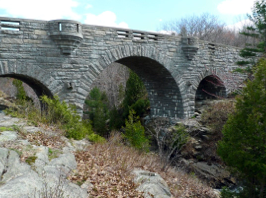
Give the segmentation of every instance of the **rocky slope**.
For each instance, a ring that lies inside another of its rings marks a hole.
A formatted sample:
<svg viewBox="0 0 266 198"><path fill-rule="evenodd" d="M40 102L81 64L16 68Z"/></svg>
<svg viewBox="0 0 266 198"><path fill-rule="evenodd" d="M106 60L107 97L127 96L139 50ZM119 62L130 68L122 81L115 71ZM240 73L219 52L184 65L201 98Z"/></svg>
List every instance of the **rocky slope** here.
<svg viewBox="0 0 266 198"><path fill-rule="evenodd" d="M83 151L90 143L86 140L77 141L68 139L62 136L59 132L49 128L31 126L24 120L7 116L1 112L0 115L0 187L0 198L33 198L37 197L50 198L60 198L67 197L74 198L91 197L88 190L94 186L89 182L84 182L83 185L79 186L71 182L68 177L73 171L77 169L77 164L74 153L76 150ZM137 190L145 193L140 197L155 197L170 198L171 194L166 183L158 174L137 169L134 171L135 179L135 183L140 184Z"/></svg>
<svg viewBox="0 0 266 198"><path fill-rule="evenodd" d="M217 146L218 141L222 139L222 128L227 119L228 114L233 113L234 100L215 100L213 101L205 101L206 105L200 105L196 110L194 118L183 120L181 123L185 125L187 131L190 135L190 139L186 146L182 149L181 154L181 158L179 161L179 166L183 166L188 172L192 172L207 183L214 188L221 188L224 186L232 186L236 185L236 181L234 177L229 172L216 152Z"/></svg>

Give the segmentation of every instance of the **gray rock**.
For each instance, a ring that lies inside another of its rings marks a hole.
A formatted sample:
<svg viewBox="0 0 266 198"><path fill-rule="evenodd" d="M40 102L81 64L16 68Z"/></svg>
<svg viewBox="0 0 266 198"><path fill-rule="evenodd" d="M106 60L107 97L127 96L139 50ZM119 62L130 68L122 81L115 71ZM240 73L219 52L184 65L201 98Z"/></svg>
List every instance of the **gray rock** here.
<svg viewBox="0 0 266 198"><path fill-rule="evenodd" d="M38 132L43 130L38 127L32 126L24 126L23 129L28 132L31 133L33 133Z"/></svg>
<svg viewBox="0 0 266 198"><path fill-rule="evenodd" d="M22 145L26 145L24 146L30 145L30 142L27 140L18 140L17 142Z"/></svg>
<svg viewBox="0 0 266 198"><path fill-rule="evenodd" d="M67 143L68 148L71 148L75 151L81 150L85 150L90 143L87 139L84 139L80 140L68 140Z"/></svg>
<svg viewBox="0 0 266 198"><path fill-rule="evenodd" d="M36 155L37 159L35 161L35 170L40 174L42 173L45 166L49 163L48 154L48 147L42 146L41 146L36 149L37 151Z"/></svg>
<svg viewBox="0 0 266 198"><path fill-rule="evenodd" d="M20 162L20 160L19 156L15 151L9 150L9 152L6 163L6 169L5 171L6 173L2 175L2 182L7 182L19 176L25 175L26 174L31 171L31 167L27 164L23 163Z"/></svg>
<svg viewBox="0 0 266 198"><path fill-rule="evenodd" d="M235 183L235 179L231 177L230 172L228 172L225 168L218 164L210 164L210 165L206 162L195 162L192 160L187 160L183 159L182 158L181 163L183 166L184 167L190 171L193 171L198 177L207 181L212 186L221 186L221 184L226 185L233 184Z"/></svg>
<svg viewBox="0 0 266 198"><path fill-rule="evenodd" d="M5 148L0 148L0 167L1 179L0 181L2 185L0 185L0 198L23 198L38 197L45 192L49 195L53 193L59 193L63 194L63 197L80 198L87 198L87 191L74 184L70 182L66 179L69 172L76 168L76 162L73 154L63 154L59 156L59 158L54 159L49 163L48 156L48 147L41 146L36 149L37 153L36 154L37 158L33 166L34 170L32 170L30 166L24 163L21 163L18 154ZM37 172L33 171L36 169Z"/></svg>
<svg viewBox="0 0 266 198"><path fill-rule="evenodd" d="M4 131L0 133L0 142L11 141L12 141L16 140L18 136L17 133L18 132L12 131Z"/></svg>
<svg viewBox="0 0 266 198"><path fill-rule="evenodd" d="M6 127L10 127L14 125L18 125L20 126L26 124L22 122L19 122L21 121L17 118L13 118L4 116L6 117L2 118L4 119L0 124L0 126Z"/></svg>
<svg viewBox="0 0 266 198"><path fill-rule="evenodd" d="M6 198L29 197L30 192L31 194L36 188L37 190L41 188L41 180L38 175L37 173L32 170L31 170L30 166L24 163L21 163L18 154L14 151L3 148L0 148L0 166L2 171L1 174L1 180L0 180L2 184L0 187L0 198Z"/></svg>
<svg viewBox="0 0 266 198"><path fill-rule="evenodd" d="M49 164L49 165L54 166L60 167L64 167L70 170L72 170L76 169L77 165L75 158L75 156L71 153L63 153L65 154L61 154L59 157L52 160L51 161Z"/></svg>
<svg viewBox="0 0 266 198"><path fill-rule="evenodd" d="M31 171L28 172L22 175L16 177L0 186L0 198L28 198L33 197L35 191L40 191L42 187L42 180L38 175L37 173L31 170Z"/></svg>
<svg viewBox="0 0 266 198"><path fill-rule="evenodd" d="M8 149L4 148L0 148L0 179L1 177L2 179L2 174L4 173L7 162L8 154L9 153ZM0 180L1 182L1 179Z"/></svg>
<svg viewBox="0 0 266 198"><path fill-rule="evenodd" d="M159 174L147 171L136 169L133 172L134 176L135 174L134 182L141 185L137 188L138 191L143 192L144 192L144 197L147 198L171 198L171 193L166 182L165 182Z"/></svg>

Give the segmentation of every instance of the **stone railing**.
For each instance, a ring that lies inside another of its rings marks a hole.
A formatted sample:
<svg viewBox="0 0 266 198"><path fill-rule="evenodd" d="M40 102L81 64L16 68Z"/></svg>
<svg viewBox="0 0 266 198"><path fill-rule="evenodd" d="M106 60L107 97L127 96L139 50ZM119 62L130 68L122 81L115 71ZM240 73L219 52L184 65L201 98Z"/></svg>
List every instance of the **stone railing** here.
<svg viewBox="0 0 266 198"><path fill-rule="evenodd" d="M120 38L128 38L133 40L146 41L157 41L163 36L155 33L147 32L146 32L130 30L119 30L119 29L115 32L117 33L117 37Z"/></svg>

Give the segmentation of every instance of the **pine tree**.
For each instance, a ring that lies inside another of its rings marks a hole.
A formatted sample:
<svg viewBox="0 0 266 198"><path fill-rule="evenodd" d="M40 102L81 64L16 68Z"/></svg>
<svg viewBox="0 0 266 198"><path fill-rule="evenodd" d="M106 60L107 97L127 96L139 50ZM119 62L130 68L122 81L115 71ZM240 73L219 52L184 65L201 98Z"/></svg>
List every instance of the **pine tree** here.
<svg viewBox="0 0 266 198"><path fill-rule="evenodd" d="M265 52L266 48L266 4L265 0L257 0L254 4L251 15L247 15L249 19L253 24L249 26L246 27L246 30L240 33L250 38L254 42L252 43L247 43L245 48L240 51L240 56L241 56L247 59L248 60L236 62L239 65L246 65L250 64L254 65L256 60L255 57L256 57L258 52ZM247 67L246 71L250 73L252 72L251 68ZM239 71L244 71L243 69L239 68Z"/></svg>
<svg viewBox="0 0 266 198"><path fill-rule="evenodd" d="M125 132L124 137L129 141L130 145L140 150L147 151L149 150L149 141L145 135L145 130L143 126L142 126L138 116L136 116L136 112L134 110L130 110L128 118L125 122Z"/></svg>
<svg viewBox="0 0 266 198"><path fill-rule="evenodd" d="M239 174L243 182L244 188L240 195L241 198L247 197L248 198L262 198L266 197L266 154L266 59L261 59L256 66L256 70L254 72L254 80L248 82L241 95L237 99L235 111L229 118L223 129L223 139L219 142L217 151L218 153L226 164Z"/></svg>
<svg viewBox="0 0 266 198"><path fill-rule="evenodd" d="M91 122L92 120L92 125L95 130L96 131L101 135L105 136L108 130L106 123L107 120L109 115L107 114L109 113L108 108L108 100L106 95L103 91L103 93L98 89L100 88L94 87L90 92L90 96L89 100L87 100L84 102L88 105L89 109L89 114Z"/></svg>
<svg viewBox="0 0 266 198"><path fill-rule="evenodd" d="M143 109L146 109L149 105L149 101L147 97L147 92L143 82L141 80L138 76L137 74L132 71L130 71L129 79L127 80L125 93L125 97L123 101L123 106L124 110L123 117L126 118L128 117L130 108L131 109L135 109L134 110L139 117L142 112L143 114Z"/></svg>

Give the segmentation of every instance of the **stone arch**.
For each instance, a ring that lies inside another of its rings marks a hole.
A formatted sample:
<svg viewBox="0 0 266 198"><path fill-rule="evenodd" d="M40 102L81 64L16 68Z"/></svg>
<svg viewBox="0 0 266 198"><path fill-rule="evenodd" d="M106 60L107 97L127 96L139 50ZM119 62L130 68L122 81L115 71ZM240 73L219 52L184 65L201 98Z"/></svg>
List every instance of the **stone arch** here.
<svg viewBox="0 0 266 198"><path fill-rule="evenodd" d="M192 96L191 99L191 103L193 102L194 103L193 107L194 107L193 111L195 110L196 100L202 99L203 100L207 99L222 98L226 97L228 94L227 84L226 73L223 72L217 69L213 68L214 69L206 69L205 71L201 71L198 75L191 83L191 89L190 91ZM204 89L206 90L202 91L199 89ZM205 95L201 93L205 92Z"/></svg>
<svg viewBox="0 0 266 198"><path fill-rule="evenodd" d="M78 91L78 98L84 101L90 90L90 86L93 82L103 70L114 62L120 63L128 67L137 73L143 81L147 89L151 105L151 116L167 116L179 118L184 118L184 112L182 98L179 88L174 78L171 74L170 69L173 64L172 60L163 52L152 46L144 46L140 44L138 45L123 45L112 48L105 51L98 60L90 63L90 70L83 75L81 79L81 85Z"/></svg>
<svg viewBox="0 0 266 198"><path fill-rule="evenodd" d="M44 94L49 96L51 97L56 94L59 93L62 87L59 84L51 75L51 73L44 70L37 66L31 65L30 64L21 66L20 65L12 64L6 61L7 62L4 61L0 62L0 77L10 77L18 79L24 82L30 86L34 91L38 97Z"/></svg>

